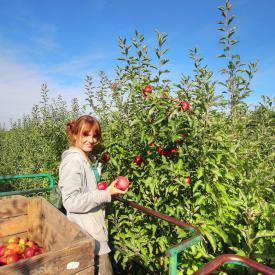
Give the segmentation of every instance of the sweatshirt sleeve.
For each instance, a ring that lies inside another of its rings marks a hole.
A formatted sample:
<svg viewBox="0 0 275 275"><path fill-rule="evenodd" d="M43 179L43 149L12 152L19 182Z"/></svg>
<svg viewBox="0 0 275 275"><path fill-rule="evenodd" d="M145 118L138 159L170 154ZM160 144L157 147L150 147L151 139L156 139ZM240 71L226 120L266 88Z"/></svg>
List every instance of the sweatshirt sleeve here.
<svg viewBox="0 0 275 275"><path fill-rule="evenodd" d="M88 212L99 206L104 203L111 201L111 196L108 190L95 190L82 193L81 182L82 161L76 156L70 156L62 160L59 171L59 186L62 196L63 204L66 210L72 213L83 213Z"/></svg>

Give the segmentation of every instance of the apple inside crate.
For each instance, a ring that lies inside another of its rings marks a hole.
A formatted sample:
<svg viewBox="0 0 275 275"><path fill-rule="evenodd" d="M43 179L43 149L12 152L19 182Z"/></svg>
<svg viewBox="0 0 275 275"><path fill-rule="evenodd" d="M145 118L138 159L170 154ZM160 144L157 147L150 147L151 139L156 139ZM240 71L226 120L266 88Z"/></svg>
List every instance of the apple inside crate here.
<svg viewBox="0 0 275 275"><path fill-rule="evenodd" d="M59 211L45 199L41 197L8 196L4 197L0 197L0 243L6 242L13 237L27 238L35 242L43 249L43 253L5 265L0 266L0 274L76 274L94 274L94 257L93 253L94 249L94 240L77 225L69 221L66 216Z"/></svg>

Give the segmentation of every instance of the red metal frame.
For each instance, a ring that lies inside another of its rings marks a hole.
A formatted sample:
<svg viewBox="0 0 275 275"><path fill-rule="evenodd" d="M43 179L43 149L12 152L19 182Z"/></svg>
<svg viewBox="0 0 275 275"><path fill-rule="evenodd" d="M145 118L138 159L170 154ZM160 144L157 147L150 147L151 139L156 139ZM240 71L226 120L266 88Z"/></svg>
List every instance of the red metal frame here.
<svg viewBox="0 0 275 275"><path fill-rule="evenodd" d="M133 208L139 209L141 211L148 214L159 218L175 225L197 233L199 235L201 235L199 229L194 226L190 224L185 223L175 218L162 213L156 211L152 209L144 207L140 205L135 202L126 200L118 196L115 196L114 198L119 201L126 205L130 206Z"/></svg>
<svg viewBox="0 0 275 275"><path fill-rule="evenodd" d="M242 263L252 268L257 271L267 275L275 275L275 269L251 260L248 258L242 256L231 254L226 254L216 257L215 259L208 263L202 268L193 274L196 275L205 275L210 274L214 271L216 270L226 262L237 262Z"/></svg>

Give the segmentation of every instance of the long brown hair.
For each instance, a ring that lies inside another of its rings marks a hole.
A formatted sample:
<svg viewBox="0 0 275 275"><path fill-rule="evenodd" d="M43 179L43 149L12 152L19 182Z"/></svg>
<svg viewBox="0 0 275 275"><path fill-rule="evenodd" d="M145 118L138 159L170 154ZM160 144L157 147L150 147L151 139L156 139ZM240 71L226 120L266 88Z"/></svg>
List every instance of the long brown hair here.
<svg viewBox="0 0 275 275"><path fill-rule="evenodd" d="M66 126L66 133L69 141L71 145L75 145L76 139L76 137L78 137L82 135L86 135L88 133L92 130L94 130L94 132L98 141L102 140L101 139L101 129L99 121L94 117L89 115L84 115L80 117L77 120L68 122Z"/></svg>

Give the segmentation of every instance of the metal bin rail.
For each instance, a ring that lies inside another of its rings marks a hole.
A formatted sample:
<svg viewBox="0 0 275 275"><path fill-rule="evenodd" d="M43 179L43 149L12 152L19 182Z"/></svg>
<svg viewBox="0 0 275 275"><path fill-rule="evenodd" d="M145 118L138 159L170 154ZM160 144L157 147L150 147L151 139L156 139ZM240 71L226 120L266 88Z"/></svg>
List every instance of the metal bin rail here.
<svg viewBox="0 0 275 275"><path fill-rule="evenodd" d="M196 275L206 275L210 274L224 264L230 264L241 265L252 268L253 269L263 274L270 275L275 275L275 269L254 261L248 258L242 256L231 254L224 254L215 258L215 259L208 263L202 268L193 274Z"/></svg>
<svg viewBox="0 0 275 275"><path fill-rule="evenodd" d="M52 176L48 174L44 173L39 173L41 174L30 174L16 175L0 176L0 180L13 180L17 179L34 178L47 178L49 183L49 187L47 188L36 188L24 190L9 191L5 192L0 192L0 197L2 196L19 195L32 193L37 192L51 191L53 189L54 185L54 180Z"/></svg>

